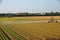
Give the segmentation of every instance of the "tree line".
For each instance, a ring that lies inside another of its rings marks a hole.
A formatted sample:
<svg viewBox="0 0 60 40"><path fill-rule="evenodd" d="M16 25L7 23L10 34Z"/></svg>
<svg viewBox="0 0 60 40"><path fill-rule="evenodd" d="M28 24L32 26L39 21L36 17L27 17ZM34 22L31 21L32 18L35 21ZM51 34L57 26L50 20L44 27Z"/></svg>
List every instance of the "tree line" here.
<svg viewBox="0 0 60 40"><path fill-rule="evenodd" d="M26 16L60 16L60 12L47 12L45 13L0 13L0 17L15 17Z"/></svg>

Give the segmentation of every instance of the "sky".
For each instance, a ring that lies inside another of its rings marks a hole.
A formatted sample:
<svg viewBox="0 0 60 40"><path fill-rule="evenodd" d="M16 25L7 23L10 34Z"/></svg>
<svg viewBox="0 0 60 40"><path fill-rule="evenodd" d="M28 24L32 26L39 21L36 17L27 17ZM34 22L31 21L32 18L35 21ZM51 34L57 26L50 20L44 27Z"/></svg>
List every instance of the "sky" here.
<svg viewBox="0 0 60 40"><path fill-rule="evenodd" d="M35 12L33 13L38 12L60 12L60 0L1 0L0 5L0 13L10 13L8 12L12 13L23 12L30 12L28 13Z"/></svg>

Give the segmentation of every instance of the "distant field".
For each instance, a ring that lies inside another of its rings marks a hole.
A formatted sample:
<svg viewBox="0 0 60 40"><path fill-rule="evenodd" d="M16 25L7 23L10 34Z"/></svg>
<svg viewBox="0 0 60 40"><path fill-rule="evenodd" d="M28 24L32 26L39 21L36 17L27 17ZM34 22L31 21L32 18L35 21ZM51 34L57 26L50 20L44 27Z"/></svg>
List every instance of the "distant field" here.
<svg viewBox="0 0 60 40"><path fill-rule="evenodd" d="M59 21L57 23L53 22L54 23L48 23L48 20L52 17L50 16L37 16L39 17L36 16L34 17L16 17L6 18L8 17L4 18L0 18L0 28L3 28L1 29L5 31L4 32L12 39L10 40L42 40L40 39L45 40L45 38L58 38L56 39L60 38L60 16L54 16L55 19ZM1 36L1 32L0 34Z"/></svg>
<svg viewBox="0 0 60 40"><path fill-rule="evenodd" d="M0 21L34 21L45 20L49 20L52 16L33 16L31 17L13 17L7 18L9 17L1 18L0 17ZM53 16L54 18L58 20L60 20L60 16Z"/></svg>

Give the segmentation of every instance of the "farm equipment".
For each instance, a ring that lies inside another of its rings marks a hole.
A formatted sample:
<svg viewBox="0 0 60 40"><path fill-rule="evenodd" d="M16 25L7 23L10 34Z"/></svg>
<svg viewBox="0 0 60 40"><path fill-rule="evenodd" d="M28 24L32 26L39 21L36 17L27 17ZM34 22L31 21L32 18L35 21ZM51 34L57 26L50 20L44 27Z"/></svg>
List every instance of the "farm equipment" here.
<svg viewBox="0 0 60 40"><path fill-rule="evenodd" d="M48 23L55 22L57 23L58 22L54 17L50 17L52 18L48 21Z"/></svg>

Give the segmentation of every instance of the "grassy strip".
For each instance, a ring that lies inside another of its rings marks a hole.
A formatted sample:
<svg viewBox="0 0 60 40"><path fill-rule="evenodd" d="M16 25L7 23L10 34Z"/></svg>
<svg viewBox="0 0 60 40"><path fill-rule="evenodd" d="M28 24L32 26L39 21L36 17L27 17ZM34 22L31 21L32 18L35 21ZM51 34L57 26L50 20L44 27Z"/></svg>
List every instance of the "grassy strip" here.
<svg viewBox="0 0 60 40"><path fill-rule="evenodd" d="M1 29L0 31L0 40L3 40L3 35L2 37Z"/></svg>
<svg viewBox="0 0 60 40"><path fill-rule="evenodd" d="M8 38L2 30L0 28L0 40L10 40Z"/></svg>
<svg viewBox="0 0 60 40"><path fill-rule="evenodd" d="M12 36L14 40L27 40L25 38L19 35L14 32L12 31L14 30L12 30L8 27L6 25L2 25L2 28L6 31Z"/></svg>

